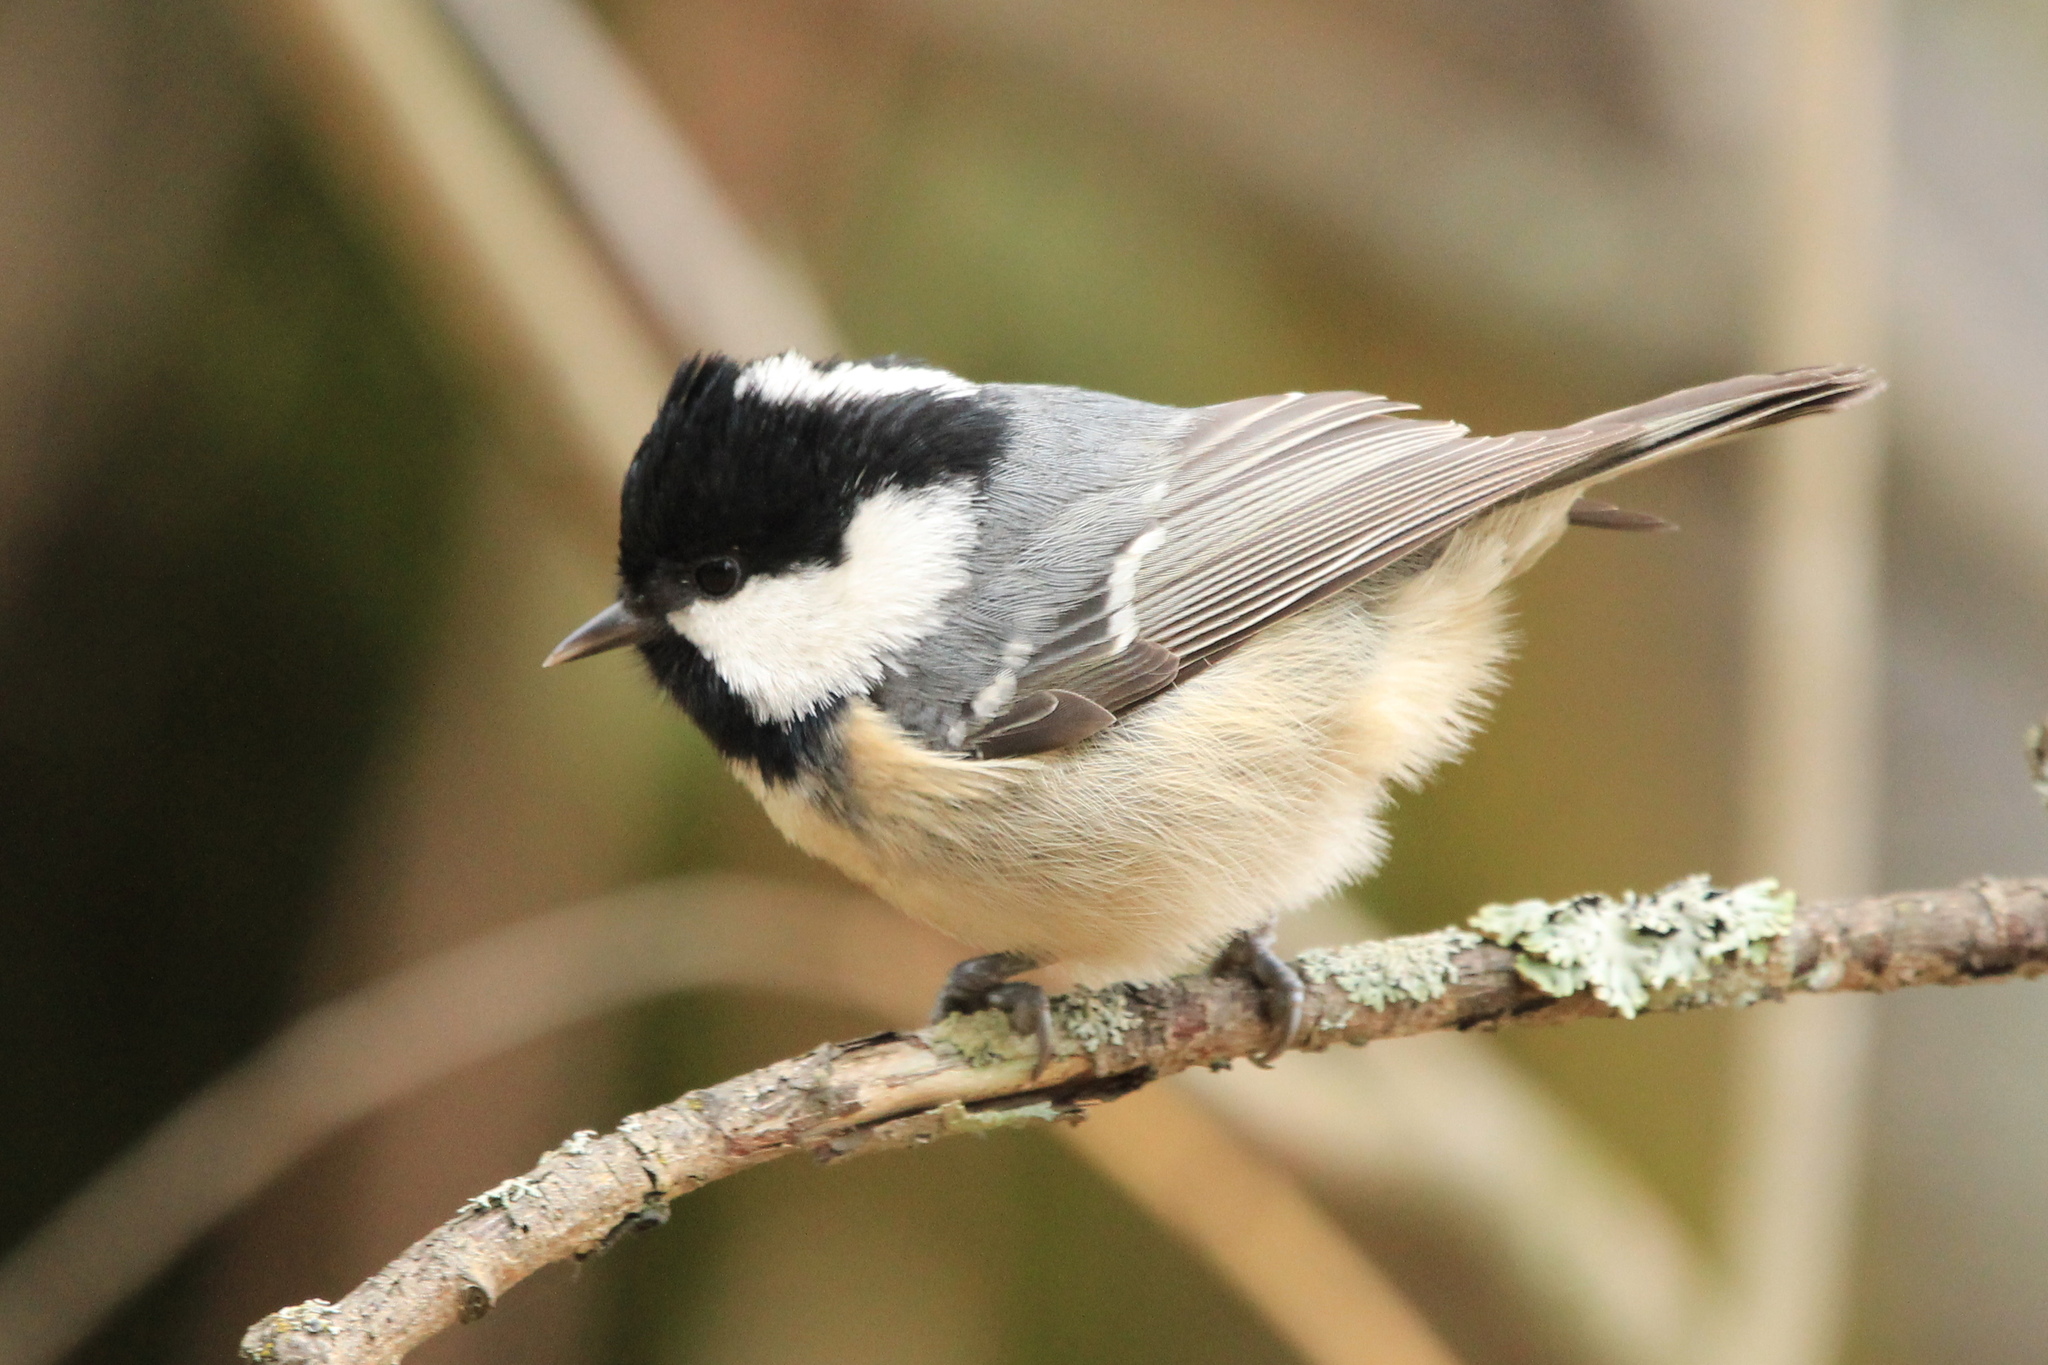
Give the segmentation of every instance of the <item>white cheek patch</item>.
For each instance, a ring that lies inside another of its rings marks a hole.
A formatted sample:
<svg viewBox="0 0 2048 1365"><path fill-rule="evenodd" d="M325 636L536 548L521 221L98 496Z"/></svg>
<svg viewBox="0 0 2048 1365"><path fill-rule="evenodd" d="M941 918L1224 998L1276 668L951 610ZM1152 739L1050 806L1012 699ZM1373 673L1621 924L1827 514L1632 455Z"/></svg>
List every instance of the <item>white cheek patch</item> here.
<svg viewBox="0 0 2048 1365"><path fill-rule="evenodd" d="M782 404L843 402L924 391L948 397L966 396L977 391L978 386L947 371L934 368L844 362L822 367L794 351L745 365L735 382L735 394L741 397L753 396L765 402Z"/></svg>
<svg viewBox="0 0 2048 1365"><path fill-rule="evenodd" d="M912 490L884 489L860 503L845 534L842 563L753 578L729 599L698 602L669 615L670 624L709 658L720 675L762 723L786 723L809 715L832 700L866 691L881 679L886 662L942 625L944 601L968 582L966 559L977 537L972 491L965 480Z"/></svg>

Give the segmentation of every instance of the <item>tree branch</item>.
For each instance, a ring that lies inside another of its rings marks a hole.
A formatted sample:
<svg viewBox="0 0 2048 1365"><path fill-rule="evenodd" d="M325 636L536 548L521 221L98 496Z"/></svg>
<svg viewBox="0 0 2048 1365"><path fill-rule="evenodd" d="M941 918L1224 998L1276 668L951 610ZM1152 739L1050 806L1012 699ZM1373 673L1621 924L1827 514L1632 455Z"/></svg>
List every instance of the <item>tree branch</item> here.
<svg viewBox="0 0 2048 1365"><path fill-rule="evenodd" d="M480 1196L337 1304L316 1300L270 1315L244 1337L245 1359L294 1365L386 1365L450 1325L480 1318L504 1291L547 1264L602 1252L625 1233L662 1222L668 1201L717 1179L802 1149L824 1161L1012 1125L1079 1117L1086 1108L1191 1066L1224 1066L1264 1048L1267 1030L1251 987L1235 979L1193 976L1158 985L1075 992L1056 1000L1055 1056L1035 1079L1029 1050L994 1013L955 1019L914 1034L886 1033L820 1048L626 1118L612 1135L576 1134L531 1171ZM1769 882L1717 893L1696 878L1649 897L1591 897L1486 908L1465 928L1305 953L1296 963L1310 981L1303 1049L1425 1033L1750 1004L1796 992L1875 991L2048 974L2048 880L1985 880L1950 890L1901 893L1797 908Z"/></svg>

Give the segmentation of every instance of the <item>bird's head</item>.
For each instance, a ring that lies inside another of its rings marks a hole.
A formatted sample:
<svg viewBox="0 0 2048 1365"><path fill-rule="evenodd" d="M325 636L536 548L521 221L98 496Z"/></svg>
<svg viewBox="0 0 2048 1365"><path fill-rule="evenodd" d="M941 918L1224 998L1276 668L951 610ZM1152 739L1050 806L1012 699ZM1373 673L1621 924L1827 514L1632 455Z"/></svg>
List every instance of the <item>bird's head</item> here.
<svg viewBox="0 0 2048 1365"><path fill-rule="evenodd" d="M947 602L967 584L982 483L1004 435L1003 415L970 383L948 372L894 361L817 363L788 354L749 363L705 355L683 365L627 474L622 493L618 600L562 642L546 661L551 666L629 644L637 645L658 681L730 756L754 759L770 777L785 763L776 752L850 698L880 683L890 660L943 625Z"/></svg>

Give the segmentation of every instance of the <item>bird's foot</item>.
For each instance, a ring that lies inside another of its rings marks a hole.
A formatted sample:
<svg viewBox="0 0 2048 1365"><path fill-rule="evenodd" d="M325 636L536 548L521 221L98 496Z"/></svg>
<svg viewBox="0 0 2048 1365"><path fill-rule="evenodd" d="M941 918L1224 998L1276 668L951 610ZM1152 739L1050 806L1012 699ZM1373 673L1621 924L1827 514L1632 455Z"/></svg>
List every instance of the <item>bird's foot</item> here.
<svg viewBox="0 0 2048 1365"><path fill-rule="evenodd" d="M1052 1054L1049 1011L1045 991L1034 983L1008 979L1043 964L1037 959L1024 953L1000 952L967 959L951 969L936 1002L931 1021L935 1024L953 1014L971 1014L993 1009L1003 1012L1015 1034L1035 1040L1037 1054L1033 1070L1034 1078L1043 1072Z"/></svg>
<svg viewBox="0 0 2048 1365"><path fill-rule="evenodd" d="M1249 979L1258 992L1262 1013L1273 1029L1267 1048L1252 1059L1257 1066L1266 1067L1293 1044L1301 1032L1305 1011L1306 989L1296 969L1273 951L1274 928L1271 923L1260 929L1243 931L1234 937L1218 957L1211 970L1215 976L1240 975Z"/></svg>

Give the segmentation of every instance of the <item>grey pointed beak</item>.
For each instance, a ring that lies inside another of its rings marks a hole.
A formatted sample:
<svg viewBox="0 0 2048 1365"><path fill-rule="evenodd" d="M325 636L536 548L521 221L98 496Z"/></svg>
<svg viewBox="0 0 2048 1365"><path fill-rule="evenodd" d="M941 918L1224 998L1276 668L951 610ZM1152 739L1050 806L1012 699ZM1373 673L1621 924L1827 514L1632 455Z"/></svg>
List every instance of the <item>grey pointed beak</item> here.
<svg viewBox="0 0 2048 1365"><path fill-rule="evenodd" d="M580 659L628 645L642 643L657 637L669 627L660 617L651 618L635 615L622 603L615 602L565 638L542 663L544 668Z"/></svg>

